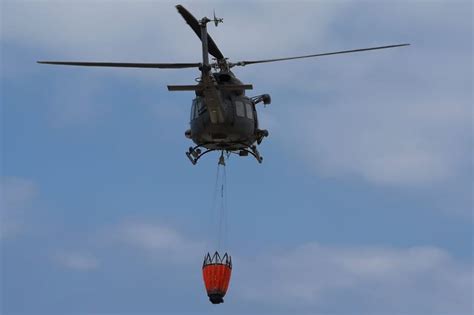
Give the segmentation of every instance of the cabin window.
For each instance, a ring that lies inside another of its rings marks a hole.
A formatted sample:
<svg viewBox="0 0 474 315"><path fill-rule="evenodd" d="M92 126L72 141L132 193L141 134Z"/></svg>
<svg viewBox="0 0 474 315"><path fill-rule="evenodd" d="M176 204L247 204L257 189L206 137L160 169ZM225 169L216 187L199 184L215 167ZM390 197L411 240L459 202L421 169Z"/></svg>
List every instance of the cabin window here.
<svg viewBox="0 0 474 315"><path fill-rule="evenodd" d="M237 100L235 101L236 115L240 117L245 117L245 112L244 103L241 101Z"/></svg>
<svg viewBox="0 0 474 315"><path fill-rule="evenodd" d="M245 103L246 109L246 114L247 118L252 119L253 119L253 112L251 104L248 102Z"/></svg>
<svg viewBox="0 0 474 315"><path fill-rule="evenodd" d="M190 120L191 120L195 119L196 115L197 99L194 99L192 105L191 109Z"/></svg>

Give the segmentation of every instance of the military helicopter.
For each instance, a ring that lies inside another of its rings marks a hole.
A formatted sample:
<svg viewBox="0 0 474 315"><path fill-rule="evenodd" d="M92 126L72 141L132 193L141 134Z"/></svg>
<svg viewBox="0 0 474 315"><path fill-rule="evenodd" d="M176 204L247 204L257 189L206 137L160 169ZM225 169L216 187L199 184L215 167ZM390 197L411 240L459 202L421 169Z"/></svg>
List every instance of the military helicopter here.
<svg viewBox="0 0 474 315"><path fill-rule="evenodd" d="M214 11L213 20L206 17L198 20L186 9L181 5L176 6L179 13L200 39L202 46L202 63L132 63L110 62L80 62L58 61L37 61L42 64L78 66L140 68L178 69L189 68L198 68L201 72L201 76L194 85L168 85L168 91L194 91L196 96L192 102L190 120L190 129L185 131L185 136L193 141L197 145L189 148L186 154L192 164L196 164L203 155L213 151L221 151L220 165L224 163L224 151L228 154L234 153L240 156L252 155L260 163L264 160L256 147L269 135L268 131L259 127L256 105L260 103L267 105L271 103L271 97L267 94L250 97L246 96L245 91L253 89L252 84L243 84L230 69L234 67L255 64L316 57L406 46L410 44L400 44L298 56L272 59L231 62L225 57L207 31L207 24L213 21L216 27L223 22L222 18L217 18ZM213 62L209 63L209 53L215 58Z"/></svg>

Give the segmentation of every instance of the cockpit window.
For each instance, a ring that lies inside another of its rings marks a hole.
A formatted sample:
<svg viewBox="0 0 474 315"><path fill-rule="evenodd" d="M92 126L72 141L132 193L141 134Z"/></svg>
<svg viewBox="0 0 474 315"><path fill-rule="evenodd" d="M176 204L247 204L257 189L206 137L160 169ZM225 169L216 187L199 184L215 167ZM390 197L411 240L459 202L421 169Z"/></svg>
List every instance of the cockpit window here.
<svg viewBox="0 0 474 315"><path fill-rule="evenodd" d="M198 100L197 109L197 116L201 116L203 114L207 111L207 108L202 100L200 100L199 102Z"/></svg>
<svg viewBox="0 0 474 315"><path fill-rule="evenodd" d="M195 119L196 115L196 109L197 103L197 99L194 99L192 104L190 116L190 120L191 120Z"/></svg>
<svg viewBox="0 0 474 315"><path fill-rule="evenodd" d="M253 111L252 106L249 102L245 102L246 110L246 114L247 118L252 119L253 119Z"/></svg>
<svg viewBox="0 0 474 315"><path fill-rule="evenodd" d="M235 101L236 115L240 117L245 117L245 112L244 103L242 101L238 100Z"/></svg>
<svg viewBox="0 0 474 315"><path fill-rule="evenodd" d="M197 98L193 100L193 102L191 110L191 120L195 119L203 114L207 111L207 108L202 100L202 99Z"/></svg>

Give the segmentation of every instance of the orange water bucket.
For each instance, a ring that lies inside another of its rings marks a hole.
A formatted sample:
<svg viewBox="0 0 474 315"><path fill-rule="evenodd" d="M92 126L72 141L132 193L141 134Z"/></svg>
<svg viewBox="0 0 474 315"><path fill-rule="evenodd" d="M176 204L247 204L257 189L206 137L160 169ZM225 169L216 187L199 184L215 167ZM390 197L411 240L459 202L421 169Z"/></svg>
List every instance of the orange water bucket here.
<svg viewBox="0 0 474 315"><path fill-rule="evenodd" d="M229 285L231 274L232 268L232 264L231 257L226 253L221 257L216 250L213 256L208 253L205 257L202 269L204 281L207 293L211 303L216 304L222 303L224 302L223 298L227 291Z"/></svg>

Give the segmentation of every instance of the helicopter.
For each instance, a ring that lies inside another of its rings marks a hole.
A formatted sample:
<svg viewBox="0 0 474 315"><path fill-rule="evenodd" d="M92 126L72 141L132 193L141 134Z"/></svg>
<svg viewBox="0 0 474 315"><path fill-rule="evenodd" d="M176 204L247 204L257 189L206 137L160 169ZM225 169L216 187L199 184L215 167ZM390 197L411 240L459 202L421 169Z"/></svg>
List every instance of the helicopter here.
<svg viewBox="0 0 474 315"><path fill-rule="evenodd" d="M220 164L224 164L224 152L241 156L252 155L260 164L264 160L256 147L269 135L268 130L260 129L256 105L261 103L265 106L271 104L271 98L269 94L265 94L248 97L245 92L254 88L251 84L245 84L235 76L231 69L237 66L243 67L248 65L341 54L400 47L411 45L406 43L393 45L373 47L281 58L258 60L248 60L236 62L230 62L222 53L207 31L207 24L213 22L216 27L223 22L223 18L216 18L215 11L212 19L204 17L198 21L183 5L176 5L177 10L201 41L202 47L202 62L196 63L134 63L112 62L82 62L60 61L36 61L41 64L77 66L171 69L198 68L201 73L195 85L167 85L168 91L188 91L195 92L195 97L192 101L190 119L190 128L185 131L185 136L193 141L196 145L189 147L186 155L194 166L202 156L213 151L221 151ZM214 57L214 61L209 63L209 54Z"/></svg>

